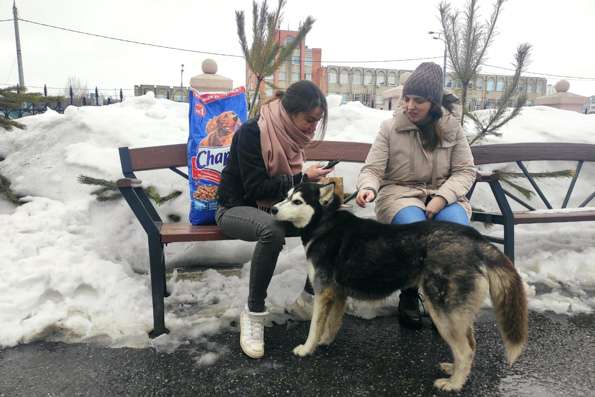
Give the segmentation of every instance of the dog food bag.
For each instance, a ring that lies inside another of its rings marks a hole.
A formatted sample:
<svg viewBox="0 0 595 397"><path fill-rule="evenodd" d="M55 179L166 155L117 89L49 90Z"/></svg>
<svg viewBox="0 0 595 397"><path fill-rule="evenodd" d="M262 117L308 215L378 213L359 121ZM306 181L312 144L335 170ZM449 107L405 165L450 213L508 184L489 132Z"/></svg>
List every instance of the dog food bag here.
<svg viewBox="0 0 595 397"><path fill-rule="evenodd" d="M217 206L216 196L221 177L221 173L228 160L230 147L234 133L247 118L247 104L244 86L227 93L199 93L191 88L189 95L189 136L187 148L187 154L189 170L189 184L191 200L191 205L189 217L190 223L197 225L214 224L214 217Z"/></svg>

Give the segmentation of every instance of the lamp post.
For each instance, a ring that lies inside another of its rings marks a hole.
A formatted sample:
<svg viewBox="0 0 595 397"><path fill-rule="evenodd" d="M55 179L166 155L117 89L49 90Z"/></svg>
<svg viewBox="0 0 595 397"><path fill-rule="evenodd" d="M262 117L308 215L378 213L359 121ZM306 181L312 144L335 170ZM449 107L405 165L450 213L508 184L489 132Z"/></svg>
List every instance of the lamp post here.
<svg viewBox="0 0 595 397"><path fill-rule="evenodd" d="M183 78L184 64L181 64L181 76L180 87L183 88Z"/></svg>
<svg viewBox="0 0 595 397"><path fill-rule="evenodd" d="M443 41L444 45L443 66L443 87L447 86L446 85L446 67L447 49L447 45L446 41L443 37L443 32L438 32L430 31L427 33L433 36L431 37L435 40L439 40Z"/></svg>

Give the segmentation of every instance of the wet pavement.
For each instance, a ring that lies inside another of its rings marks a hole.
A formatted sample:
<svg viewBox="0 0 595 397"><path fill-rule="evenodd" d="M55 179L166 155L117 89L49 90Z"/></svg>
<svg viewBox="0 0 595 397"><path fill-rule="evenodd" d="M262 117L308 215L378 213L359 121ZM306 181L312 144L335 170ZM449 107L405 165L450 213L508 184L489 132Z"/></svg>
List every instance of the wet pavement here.
<svg viewBox="0 0 595 397"><path fill-rule="evenodd" d="M283 396L430 396L434 395L489 396L595 396L595 314L568 316L530 313L529 347L511 369L505 363L503 348L493 316L489 311L483 311L476 323L477 355L469 380L460 394L435 391L432 385L435 378L442 376L436 365L441 361L450 360L450 353L438 334L429 327L417 332L400 328L395 316L365 320L348 316L334 344L307 358L298 358L291 354L291 349L306 338L308 323L302 322L274 326L266 330L267 354L263 360L248 360L239 350L237 330L230 330L170 353L161 353L151 349L109 348L86 344L71 344L40 342L0 350L0 396ZM213 364L205 366L196 362L196 351L224 351Z"/></svg>

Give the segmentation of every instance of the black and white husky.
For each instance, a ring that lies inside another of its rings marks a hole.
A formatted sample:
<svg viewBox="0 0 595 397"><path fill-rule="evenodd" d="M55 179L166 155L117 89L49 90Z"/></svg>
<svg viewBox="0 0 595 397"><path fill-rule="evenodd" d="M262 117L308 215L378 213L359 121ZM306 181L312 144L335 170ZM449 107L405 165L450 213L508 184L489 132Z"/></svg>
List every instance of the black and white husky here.
<svg viewBox="0 0 595 397"><path fill-rule="evenodd" d="M396 290L414 286L420 288L425 298L424 304L439 332L452 351L454 363L441 363L440 368L451 377L438 379L433 384L439 389L456 391L461 389L470 373L476 346L473 331L474 319L489 290L509 364L513 363L520 355L527 341L528 316L526 294L520 277L510 260L473 228L451 223L432 221L403 225L386 225L373 220L360 218L347 211L339 210L342 201L334 193L334 184L323 185L304 183L291 190L286 199L273 207L272 212L277 219L290 222L299 229L309 263L308 275L315 292L313 314L306 342L293 350L295 355L304 356L314 353L318 345L327 345L333 342L341 324L348 295L357 299L379 299L387 296Z"/></svg>

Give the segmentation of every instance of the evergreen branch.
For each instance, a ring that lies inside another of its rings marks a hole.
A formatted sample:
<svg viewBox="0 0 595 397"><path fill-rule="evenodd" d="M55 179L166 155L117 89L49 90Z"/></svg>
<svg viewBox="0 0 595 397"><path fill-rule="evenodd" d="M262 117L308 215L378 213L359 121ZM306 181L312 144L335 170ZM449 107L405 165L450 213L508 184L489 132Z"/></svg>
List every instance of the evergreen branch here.
<svg viewBox="0 0 595 397"><path fill-rule="evenodd" d="M570 177L574 177L576 174L575 170L568 169L566 170L555 171L545 172L536 172L534 173L530 172L529 175L534 178L558 178L562 177L566 178ZM507 172L500 170L495 170L494 173L497 177L516 178L522 178L526 176L523 173L515 172Z"/></svg>
<svg viewBox="0 0 595 397"><path fill-rule="evenodd" d="M91 185L96 185L105 187L112 190L118 190L118 188L116 182L110 181L103 179L95 178L83 175L79 175L77 179L79 183Z"/></svg>
<svg viewBox="0 0 595 397"><path fill-rule="evenodd" d="M0 175L0 195L4 196L8 201L16 205L21 205L24 203L19 199L22 198L18 195L10 188L11 184L10 180L1 174Z"/></svg>

